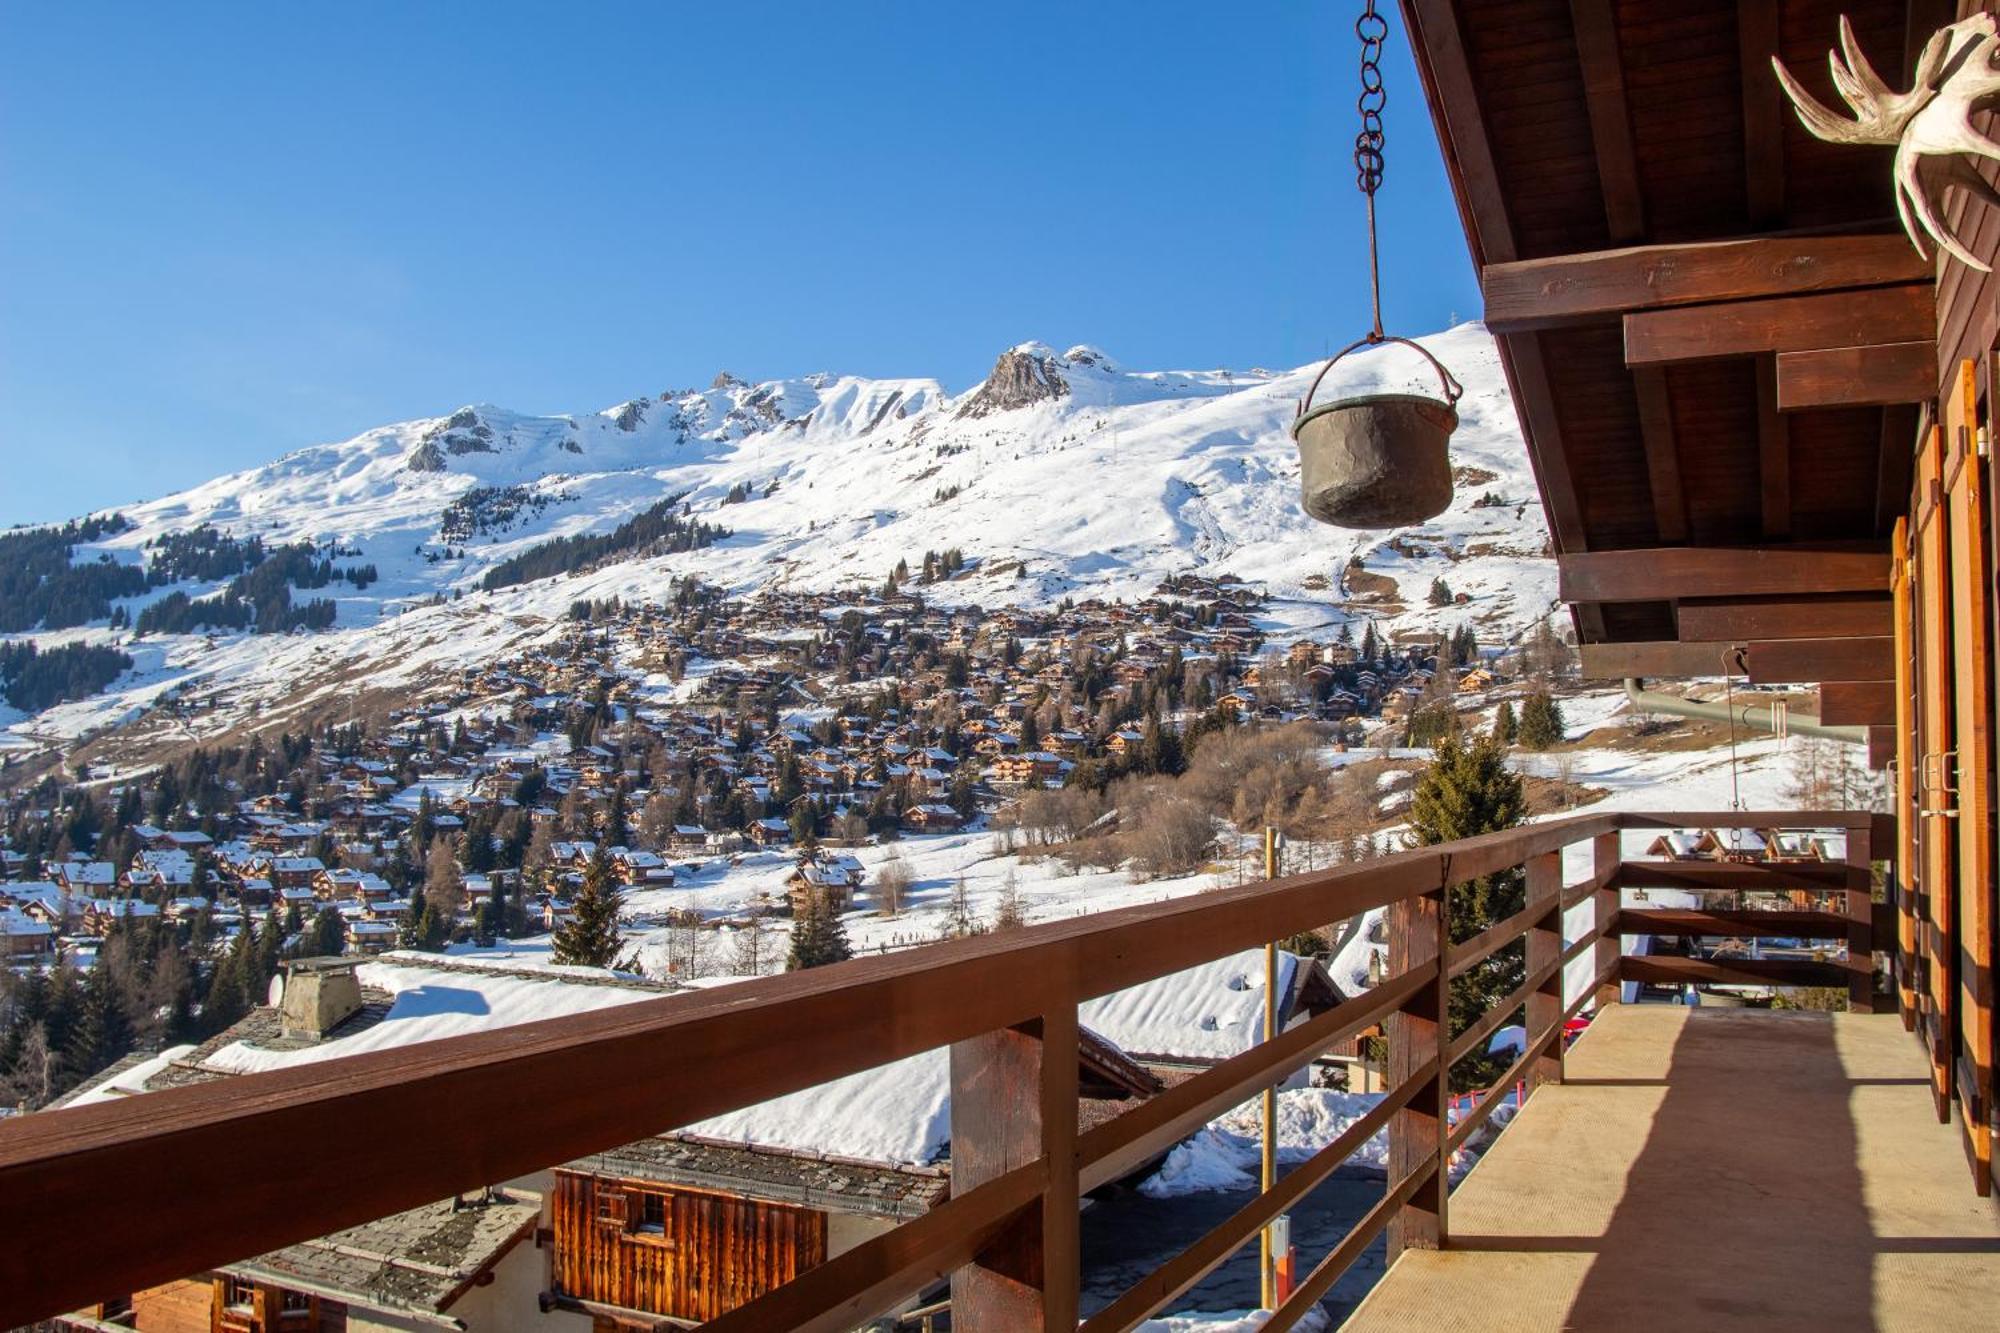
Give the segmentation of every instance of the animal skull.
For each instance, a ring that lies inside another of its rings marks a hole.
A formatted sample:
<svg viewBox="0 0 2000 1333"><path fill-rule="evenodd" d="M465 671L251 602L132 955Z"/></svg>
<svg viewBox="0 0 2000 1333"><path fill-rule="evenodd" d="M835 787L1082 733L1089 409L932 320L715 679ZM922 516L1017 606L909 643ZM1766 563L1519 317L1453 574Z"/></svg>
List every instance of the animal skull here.
<svg viewBox="0 0 2000 1333"><path fill-rule="evenodd" d="M1929 256L1917 229L1919 225L1951 255L1979 271L1991 271L1989 265L1970 253L1942 222L1930 191L1956 185L1999 207L2000 192L1980 174L1967 154L2000 160L2000 144L1973 126L1973 117L2000 103L2000 27L1991 13L1982 13L1940 29L1927 42L1917 62L1913 87L1908 93L1892 92L1861 53L1846 15L1839 19L1840 54L1829 52L1829 66L1837 92L1855 114L1852 120L1830 110L1807 93L1774 55L1772 65L1801 122L1816 138L1835 143L1895 145L1894 174L1897 210L1904 228L1920 255Z"/></svg>

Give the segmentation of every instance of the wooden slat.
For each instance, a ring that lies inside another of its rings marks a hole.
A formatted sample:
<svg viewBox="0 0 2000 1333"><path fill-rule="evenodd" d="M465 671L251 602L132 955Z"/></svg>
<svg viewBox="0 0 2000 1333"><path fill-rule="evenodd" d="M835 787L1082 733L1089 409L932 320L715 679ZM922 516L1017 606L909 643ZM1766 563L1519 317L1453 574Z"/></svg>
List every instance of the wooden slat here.
<svg viewBox="0 0 2000 1333"><path fill-rule="evenodd" d="M1355 1262L1373 1241L1427 1191L1444 1189L1444 1173L1438 1161L1433 1159L1401 1177L1338 1244L1298 1284L1281 1305L1262 1326L1266 1333L1286 1333L1310 1313L1317 1313L1320 1302L1343 1273Z"/></svg>
<svg viewBox="0 0 2000 1333"><path fill-rule="evenodd" d="M1858 549L1854 547L1777 546L1773 547L1677 547L1568 553L1558 556L1559 594L1564 601L1652 601L1696 597L1777 596L1888 591L1891 561L1886 549Z"/></svg>
<svg viewBox="0 0 2000 1333"><path fill-rule="evenodd" d="M1526 999L1524 1023L1527 1032L1538 1036L1533 1044L1542 1054L1526 1066L1531 1084L1563 1081L1563 1050L1559 1040L1550 1048L1538 1034L1561 1031L1563 973L1567 963L1583 949L1591 947L1590 939L1579 940L1569 951L1563 946L1561 909L1563 854L1550 853L1531 859L1524 868L1526 899L1531 907L1539 907L1543 914L1528 933L1523 961L1529 976L1542 975L1543 981ZM1522 1062L1527 1062L1528 1052L1523 1051Z"/></svg>
<svg viewBox="0 0 2000 1333"><path fill-rule="evenodd" d="M1509 333L1632 312L1750 298L1768 298L1926 280L1931 270L1900 234L1773 238L1634 247L1486 265L1481 274L1486 323L1494 333Z"/></svg>
<svg viewBox="0 0 2000 1333"><path fill-rule="evenodd" d="M1931 397L1934 390L1937 348L1934 342L1927 340L1865 347L1846 347L1779 353L1776 358L1776 397L1779 410L1919 403Z"/></svg>
<svg viewBox="0 0 2000 1333"><path fill-rule="evenodd" d="M1690 891L1742 893L1747 892L1834 891L1852 887L1852 872L1845 864L1830 862L1761 863L1651 859L1623 861L1613 877L1614 886L1623 889L1678 889Z"/></svg>
<svg viewBox="0 0 2000 1333"><path fill-rule="evenodd" d="M1516 1058L1482 1093L1471 1108L1461 1114L1447 1141L1447 1151L1455 1154L1507 1099L1506 1095L1525 1079L1532 1065L1560 1055L1562 1047L1562 1029L1567 1017L1559 1017L1537 1029L1532 1023L1527 1026L1536 1036L1527 1042Z"/></svg>
<svg viewBox="0 0 2000 1333"><path fill-rule="evenodd" d="M1833 347L1867 347L1924 340L1934 334L1933 288L1925 283L1846 292L1734 302L1632 313L1624 316L1626 358L1628 365L1660 364Z"/></svg>
<svg viewBox="0 0 2000 1333"><path fill-rule="evenodd" d="M1454 191L1475 264L1515 260L1517 246L1453 0L1406 0L1402 10L1448 172L1459 187Z"/></svg>
<svg viewBox="0 0 2000 1333"><path fill-rule="evenodd" d="M1560 971L1560 961L1551 957L1540 967L1528 973L1525 981L1505 998L1495 1004L1449 1043L1445 1062L1451 1066L1477 1049L1517 1011L1521 1008L1541 986Z"/></svg>
<svg viewBox="0 0 2000 1333"><path fill-rule="evenodd" d="M1580 645L1581 676L1587 680L1656 677L1702 677L1745 674L1737 646L1726 642L1651 641L1630 643Z"/></svg>
<svg viewBox="0 0 2000 1333"><path fill-rule="evenodd" d="M1820 687L1820 721L1826 725L1857 726L1886 726L1894 723L1896 716L1896 688L1892 681L1867 682L1827 682Z"/></svg>
<svg viewBox="0 0 2000 1333"><path fill-rule="evenodd" d="M1620 934L1705 938L1777 937L1845 941L1850 923L1843 914L1824 911L1780 911L1623 908L1617 917L1616 930Z"/></svg>
<svg viewBox="0 0 2000 1333"><path fill-rule="evenodd" d="M1862 638L1804 639L1768 641L1754 640L1747 646L1748 677L1753 684L1876 681L1887 681L1893 677L1893 641L1889 636Z"/></svg>
<svg viewBox="0 0 2000 1333"><path fill-rule="evenodd" d="M1848 970L1837 963L1796 960L1717 960L1657 956L1624 958L1620 967L1621 980L1664 985L1698 983L1728 985L1825 987L1847 991Z"/></svg>
<svg viewBox="0 0 2000 1333"><path fill-rule="evenodd" d="M1807 598L1744 597L1681 600L1676 611L1680 639L1687 641L1716 641L1738 643L1760 640L1885 636L1891 633L1892 600L1888 597L1869 594L1845 594L1827 597Z"/></svg>

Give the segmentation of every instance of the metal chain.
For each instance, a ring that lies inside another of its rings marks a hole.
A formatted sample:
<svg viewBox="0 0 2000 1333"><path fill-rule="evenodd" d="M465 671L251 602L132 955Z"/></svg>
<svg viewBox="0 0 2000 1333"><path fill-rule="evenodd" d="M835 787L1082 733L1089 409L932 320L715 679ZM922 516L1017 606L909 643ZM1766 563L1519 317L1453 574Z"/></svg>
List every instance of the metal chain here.
<svg viewBox="0 0 2000 1333"><path fill-rule="evenodd" d="M1383 111L1386 104L1386 90L1380 66L1381 53L1389 29L1386 21L1376 10L1376 0L1364 0L1364 9L1354 28L1361 43L1361 93L1357 101L1362 127L1355 140L1354 158L1358 186L1366 201L1373 324L1367 342L1383 341L1377 240L1374 202L1385 173Z"/></svg>

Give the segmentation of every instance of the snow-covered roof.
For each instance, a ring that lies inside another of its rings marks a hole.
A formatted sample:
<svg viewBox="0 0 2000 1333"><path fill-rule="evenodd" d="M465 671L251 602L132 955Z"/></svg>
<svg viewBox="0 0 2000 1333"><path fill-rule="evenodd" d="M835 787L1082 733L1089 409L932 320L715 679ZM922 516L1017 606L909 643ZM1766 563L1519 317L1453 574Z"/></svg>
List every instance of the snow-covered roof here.
<svg viewBox="0 0 2000 1333"><path fill-rule="evenodd" d="M1079 1007L1079 1020L1136 1056L1172 1059L1217 1060L1237 1055L1264 1038L1264 950L1250 949L1092 1000ZM1299 958L1282 950L1278 954L1281 1010L1293 986Z"/></svg>

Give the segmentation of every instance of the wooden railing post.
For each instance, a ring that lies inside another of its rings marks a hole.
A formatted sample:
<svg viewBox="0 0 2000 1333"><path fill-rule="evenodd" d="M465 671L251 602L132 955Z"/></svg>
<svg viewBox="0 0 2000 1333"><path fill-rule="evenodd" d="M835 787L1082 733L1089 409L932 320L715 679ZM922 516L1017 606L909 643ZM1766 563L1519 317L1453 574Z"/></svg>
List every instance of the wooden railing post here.
<svg viewBox="0 0 2000 1333"><path fill-rule="evenodd" d="M1526 865L1526 904L1545 907L1545 913L1533 922L1526 934L1525 967L1528 976L1555 964L1562 955L1562 853L1552 852L1531 858ZM1549 978L1528 998L1525 1009L1525 1040L1534 1041L1553 1024L1559 1024L1564 1009L1562 968L1556 967ZM1563 1081L1563 1046L1559 1037L1528 1069L1529 1085Z"/></svg>
<svg viewBox="0 0 2000 1333"><path fill-rule="evenodd" d="M1389 1087L1393 1090L1433 1066L1431 1085L1421 1090L1390 1121L1389 1178L1396 1182L1433 1161L1438 1168L1396 1213L1387 1230L1390 1263L1405 1249L1441 1249L1447 1240L1448 1173L1445 1168L1445 1142L1449 1128L1449 1069L1445 1062L1449 978L1447 974L1447 888L1401 899L1390 907L1391 975L1435 961L1438 976L1387 1019Z"/></svg>
<svg viewBox="0 0 2000 1333"><path fill-rule="evenodd" d="M1622 858L1622 835L1615 831L1598 835L1593 841L1594 877L1597 888L1593 895L1594 927L1599 933L1594 955L1595 973L1599 978L1610 977L1598 983L1596 1005L1599 1010L1620 1001L1621 989L1618 968L1622 954L1622 938L1613 928L1620 906L1620 893L1614 881Z"/></svg>
<svg viewBox="0 0 2000 1333"><path fill-rule="evenodd" d="M1846 830L1847 861L1850 878L1843 900L1847 918L1848 974L1849 1012L1871 1013L1875 1012L1873 958L1872 835L1871 826L1864 824Z"/></svg>
<svg viewBox="0 0 2000 1333"><path fill-rule="evenodd" d="M1025 1210L974 1262L953 1272L951 1283L953 1327L969 1333L1007 1333L1032 1329L1072 1331L1077 1326L1080 1273L1077 1157L1078 1029L1074 1005L1055 1005L1052 1013L1030 1023L954 1043L951 1047L951 1171L954 1196L1044 1157L1049 1178L1038 1205Z"/></svg>

